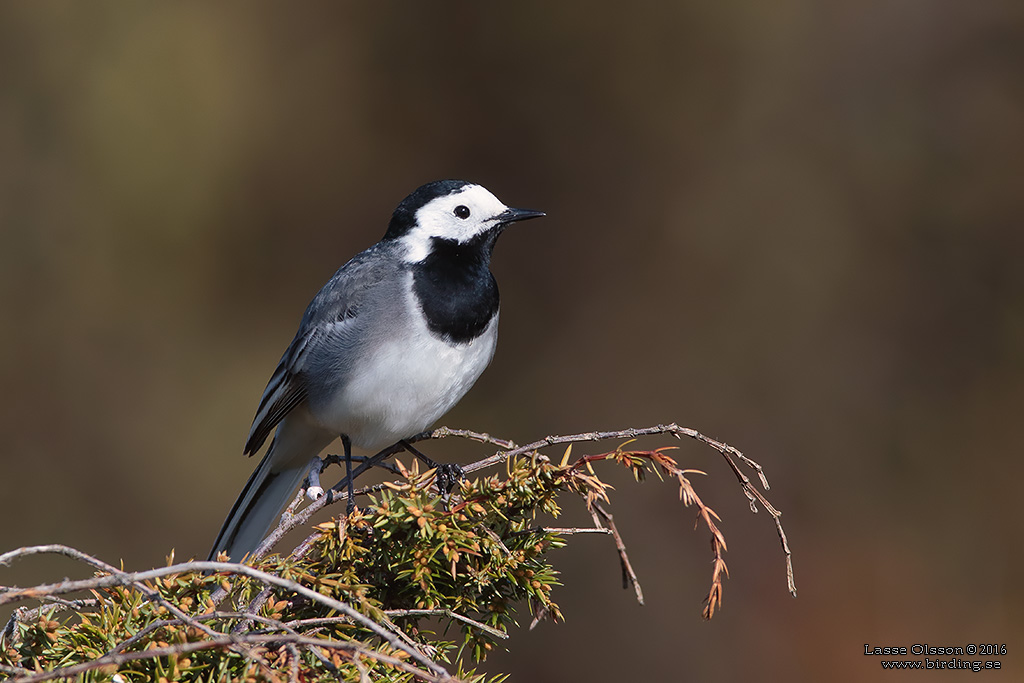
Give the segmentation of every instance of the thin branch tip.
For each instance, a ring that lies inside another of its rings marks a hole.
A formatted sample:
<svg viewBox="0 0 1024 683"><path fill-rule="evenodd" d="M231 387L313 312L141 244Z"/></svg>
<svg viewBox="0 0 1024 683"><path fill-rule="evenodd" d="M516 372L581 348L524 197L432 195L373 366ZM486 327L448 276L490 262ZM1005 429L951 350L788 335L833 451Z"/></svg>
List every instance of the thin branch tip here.
<svg viewBox="0 0 1024 683"><path fill-rule="evenodd" d="M331 465L346 465L343 457L329 455L311 459L305 480L267 538L241 563L226 560L173 562L173 551L166 566L132 573L60 543L24 547L0 554L0 565L9 567L14 560L41 554L62 555L89 566L98 574L87 579L70 579L28 588L0 587L0 606L34 599L45 604L31 609L18 607L0 636L5 647L20 624L36 623L53 609L91 612L107 590L130 592L158 609L156 619L98 651L104 653L90 661L39 672L0 664L0 673L25 683L83 676L89 672L137 660L159 657L177 658L203 650L217 649L243 656L253 671L280 680L301 681L310 662L352 679L371 680L382 663L414 681L456 681L438 658L446 656L416 630L418 617L437 617L459 623L469 642L486 643L510 638L502 621L483 623L494 615L470 603L422 602L417 609L389 609L349 589L358 582L345 578L343 592L320 592L329 576L290 573L295 566L306 572L312 561L305 557L324 548L351 548L376 513L363 507L350 518L344 515L311 529L302 542L282 557L259 564L291 530L310 526L312 516L327 506L349 500L348 478L325 490L320 476ZM609 460L628 469L641 482L651 472L677 486L680 500L695 513L695 523L711 548L711 581L700 613L709 620L723 607L724 581L731 574L723 555L728 551L718 512L705 504L690 478L708 472L678 466L675 445L635 451L637 438L661 435L695 440L717 451L731 469L754 514L763 506L773 521L784 557L787 590L797 597L791 552L778 509L767 500L768 482L762 466L732 446L672 422L648 427L548 436L524 445L483 432L440 427L407 438L408 443L456 437L496 448L463 468L466 475L500 465L508 470L510 479L480 477L455 488L444 508L438 505L429 523L437 525L439 514L459 514L467 505L489 504L489 497L471 498L472 487L491 480L508 487L513 477L533 476L551 490L553 508L555 495L571 492L582 500L594 526L542 526L529 517L512 531L475 519L463 529L476 531L477 549L458 547L463 557L481 551L509 563L523 555L519 534L543 534L538 541L526 541L539 554L568 542L550 537L598 534L612 537L624 589L631 589L638 604L645 605L645 595L610 507L611 486L600 478L593 464ZM382 508L386 499L436 493L415 459L411 471L386 461L404 448L399 443L372 456L350 459L351 480L374 467L383 467L403 478L350 490L354 497L375 496L373 505ZM217 576L221 587L201 594L206 602L183 608L161 595L163 588L186 573ZM530 629L546 618L562 619L558 606L549 597L551 580L543 579L543 591L527 596L533 616ZM596 454L573 454L574 444L621 440L613 450ZM345 624L371 636L372 648L357 639L347 640L331 624ZM315 606L316 610L295 614L280 606L294 604ZM180 643L157 631L192 633ZM79 599L71 594L92 590L97 597ZM552 458L541 450L563 446ZM451 577L455 579L457 558L451 563ZM275 568L272 574L251 565ZM322 538L341 546L323 546Z"/></svg>

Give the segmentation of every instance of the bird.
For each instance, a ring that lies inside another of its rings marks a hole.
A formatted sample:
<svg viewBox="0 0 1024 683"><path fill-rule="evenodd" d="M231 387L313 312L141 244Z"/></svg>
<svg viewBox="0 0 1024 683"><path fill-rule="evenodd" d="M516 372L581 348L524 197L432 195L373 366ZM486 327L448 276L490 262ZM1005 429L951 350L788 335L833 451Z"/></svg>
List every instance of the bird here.
<svg viewBox="0 0 1024 683"><path fill-rule="evenodd" d="M482 185L460 180L440 180L418 187L396 206L382 239L344 264L313 298L264 391L244 447L244 455L255 455L275 428L272 443L235 502L214 543L210 560L222 552L239 561L258 547L305 478L312 459L339 437L349 463L352 445L375 453L425 430L448 411L467 393L493 358L498 333L499 291L489 265L496 240L510 224L546 215L537 210L510 208Z"/></svg>

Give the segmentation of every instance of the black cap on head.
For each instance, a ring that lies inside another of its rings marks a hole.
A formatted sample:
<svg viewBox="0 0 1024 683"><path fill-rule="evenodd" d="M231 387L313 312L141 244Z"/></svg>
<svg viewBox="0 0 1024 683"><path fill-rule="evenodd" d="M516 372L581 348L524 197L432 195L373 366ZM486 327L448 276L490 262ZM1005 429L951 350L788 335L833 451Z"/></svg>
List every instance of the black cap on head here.
<svg viewBox="0 0 1024 683"><path fill-rule="evenodd" d="M436 198L454 193L473 183L460 180L441 180L425 184L415 190L402 200L394 212L385 235L383 239L392 239L400 237L406 234L415 226L416 212L425 205Z"/></svg>

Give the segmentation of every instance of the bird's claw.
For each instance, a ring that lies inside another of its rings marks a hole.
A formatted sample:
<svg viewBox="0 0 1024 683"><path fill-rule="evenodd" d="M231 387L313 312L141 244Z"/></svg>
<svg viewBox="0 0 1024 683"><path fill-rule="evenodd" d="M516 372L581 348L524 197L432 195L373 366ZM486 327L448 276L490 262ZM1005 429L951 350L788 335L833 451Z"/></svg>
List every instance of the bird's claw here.
<svg viewBox="0 0 1024 683"><path fill-rule="evenodd" d="M436 481L436 485L446 499L455 485L465 479L465 471L460 465L452 463L437 464Z"/></svg>

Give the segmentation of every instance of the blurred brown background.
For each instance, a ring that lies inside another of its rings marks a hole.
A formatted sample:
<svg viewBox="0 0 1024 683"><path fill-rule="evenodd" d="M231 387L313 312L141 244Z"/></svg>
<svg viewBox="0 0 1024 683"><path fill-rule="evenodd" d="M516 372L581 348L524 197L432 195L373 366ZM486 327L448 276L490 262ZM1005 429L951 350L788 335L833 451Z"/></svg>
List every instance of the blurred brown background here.
<svg viewBox="0 0 1024 683"><path fill-rule="evenodd" d="M619 567L608 539L580 536L557 559L568 587L556 593L569 622L518 631L487 667L521 681L632 680L873 680L883 676L863 645L1008 643L1003 672L985 680L1020 680L1022 638L1024 331L1024 6L1019 2L782 0L762 2L288 4L6 3L0 9L0 549L60 541L137 570L159 564L168 552L202 556L253 466L240 451L259 397L309 298L346 258L380 238L396 202L422 182L451 176L481 181L508 204L547 210L549 218L509 230L496 251L494 268L503 292L502 337L493 366L446 422L526 441L546 434L678 422L734 444L765 466L792 543L800 596L789 598L775 532L766 513L751 516L730 472L712 450L682 442L681 462L711 474L694 482L720 515L729 546L725 609L708 624L698 617L710 574L708 543L670 485L636 485L615 473L614 509L649 601L641 608L619 585ZM78 565L24 561L0 572L0 584L25 584L84 573Z"/></svg>

